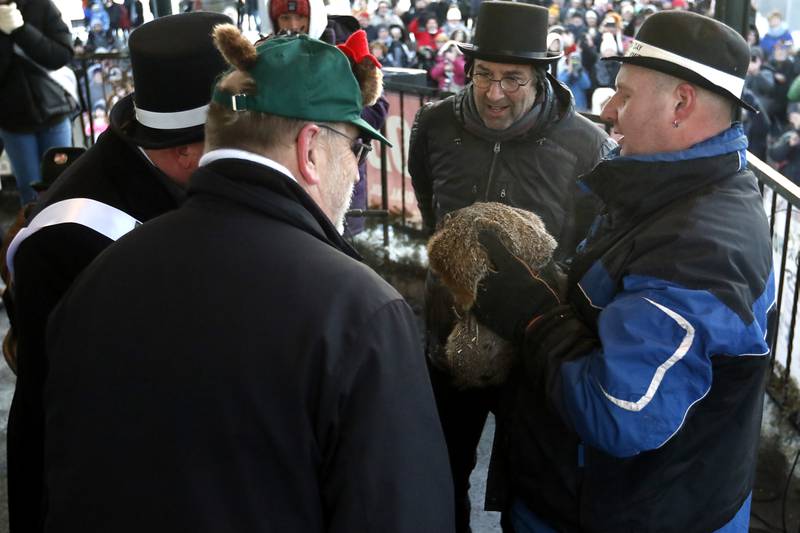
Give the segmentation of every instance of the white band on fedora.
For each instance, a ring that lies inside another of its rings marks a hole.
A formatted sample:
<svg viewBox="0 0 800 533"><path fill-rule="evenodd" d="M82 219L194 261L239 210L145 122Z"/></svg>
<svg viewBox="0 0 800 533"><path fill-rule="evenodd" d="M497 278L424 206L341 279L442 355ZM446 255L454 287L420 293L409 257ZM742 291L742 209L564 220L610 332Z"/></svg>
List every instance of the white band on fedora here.
<svg viewBox="0 0 800 533"><path fill-rule="evenodd" d="M179 112L156 112L144 110L134 105L135 113L137 120L143 125L155 129L166 130L187 128L198 126L205 124L209 106L208 104L201 107Z"/></svg>
<svg viewBox="0 0 800 533"><path fill-rule="evenodd" d="M624 57L644 57L658 59L681 66L699 75L716 86L725 90L740 99L746 80L671 52L638 40L634 39Z"/></svg>

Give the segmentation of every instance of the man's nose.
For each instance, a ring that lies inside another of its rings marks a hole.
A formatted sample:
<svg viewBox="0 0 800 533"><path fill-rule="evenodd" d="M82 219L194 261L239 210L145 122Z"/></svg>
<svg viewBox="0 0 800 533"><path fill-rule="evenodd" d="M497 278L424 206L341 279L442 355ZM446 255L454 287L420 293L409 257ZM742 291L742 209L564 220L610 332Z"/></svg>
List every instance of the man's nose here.
<svg viewBox="0 0 800 533"><path fill-rule="evenodd" d="M617 105L616 92L615 95L610 98L603 107L600 114L601 119L607 122L614 123L616 119L617 115Z"/></svg>
<svg viewBox="0 0 800 533"><path fill-rule="evenodd" d="M492 81L489 88L487 92L488 97L492 100L499 100L505 97L505 94L502 89L499 82L495 81Z"/></svg>

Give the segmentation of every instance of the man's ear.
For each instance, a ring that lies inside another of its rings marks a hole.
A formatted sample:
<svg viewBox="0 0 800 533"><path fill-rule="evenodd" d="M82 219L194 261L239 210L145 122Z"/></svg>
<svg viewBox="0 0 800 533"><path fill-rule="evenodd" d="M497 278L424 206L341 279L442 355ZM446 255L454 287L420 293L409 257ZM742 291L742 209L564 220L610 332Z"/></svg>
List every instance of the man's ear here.
<svg viewBox="0 0 800 533"><path fill-rule="evenodd" d="M674 118L679 124L684 122L695 112L698 101L698 93L696 88L692 85L688 83L681 83L676 86L675 91Z"/></svg>
<svg viewBox="0 0 800 533"><path fill-rule="evenodd" d="M192 170L197 168L199 160L203 154L204 144L200 142L186 145L177 146L172 149L174 158L178 166L186 170Z"/></svg>
<svg viewBox="0 0 800 533"><path fill-rule="evenodd" d="M300 130L296 139L296 152L297 164L301 179L305 181L308 186L315 186L319 184L320 180L320 172L319 161L320 155L324 147L323 142L321 128L314 124L308 124Z"/></svg>

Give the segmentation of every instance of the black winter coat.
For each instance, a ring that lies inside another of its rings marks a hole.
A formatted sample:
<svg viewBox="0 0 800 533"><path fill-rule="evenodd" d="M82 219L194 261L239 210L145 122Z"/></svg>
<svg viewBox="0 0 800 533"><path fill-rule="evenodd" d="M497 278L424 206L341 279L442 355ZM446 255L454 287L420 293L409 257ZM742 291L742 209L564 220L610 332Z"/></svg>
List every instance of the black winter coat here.
<svg viewBox="0 0 800 533"><path fill-rule="evenodd" d="M77 224L60 224L42 229L21 243L14 259L15 271L13 324L18 337L18 370L16 386L8 422L8 462L10 526L13 533L39 531L42 500L43 423L42 392L47 369L44 340L46 323L50 313L81 271L112 241L94 230ZM35 214L51 204L69 198L91 198L122 210L140 221L144 221L177 207L178 201L167 189L157 169L145 160L137 148L126 143L111 129L103 133L96 144L67 169L42 198Z"/></svg>
<svg viewBox="0 0 800 533"><path fill-rule="evenodd" d="M73 54L71 34L60 13L51 0L15 0L24 20L24 25L10 34L0 33L0 120L0 128L15 132L32 132L59 121L71 111L73 105L61 88L50 82L46 75L14 52L14 45L18 46L26 55L42 67L49 70L55 70L67 64L72 58Z"/></svg>
<svg viewBox="0 0 800 533"><path fill-rule="evenodd" d="M451 485L446 453L413 314L400 295L363 264L305 192L288 177L254 162L223 158L194 173L187 202L180 209L135 229L104 252L86 271L53 314L48 332L49 373L45 394L47 418L46 473L49 497L46 531L174 532L179 531L446 533L453 530Z"/></svg>
<svg viewBox="0 0 800 533"><path fill-rule="evenodd" d="M613 146L602 129L576 113L571 105L571 96L566 88L552 77L548 77L552 90L535 125L519 136L503 142L471 133L465 129L462 115L468 94L466 90L458 94L420 109L412 132L409 153L409 169L425 227L431 232L445 214L480 201L495 201L537 213L559 244L559 255L570 255L596 213L590 206L575 204L577 177L591 170L603 154Z"/></svg>

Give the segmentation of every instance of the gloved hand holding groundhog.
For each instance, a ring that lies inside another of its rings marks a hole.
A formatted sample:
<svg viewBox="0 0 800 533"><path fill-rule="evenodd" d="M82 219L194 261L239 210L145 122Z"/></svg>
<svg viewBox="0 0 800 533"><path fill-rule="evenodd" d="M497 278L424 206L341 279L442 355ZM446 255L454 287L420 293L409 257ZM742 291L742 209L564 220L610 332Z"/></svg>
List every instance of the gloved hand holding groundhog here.
<svg viewBox="0 0 800 533"><path fill-rule="evenodd" d="M514 365L524 330L533 317L557 305L560 301L556 269L551 260L557 242L547 232L540 218L533 213L497 203L477 203L447 215L441 228L431 239L428 246L430 266L453 296L455 312L458 320L448 338L443 361L437 362L449 372L455 385L462 388L485 387L503 384Z"/></svg>
<svg viewBox="0 0 800 533"><path fill-rule="evenodd" d="M556 264L551 261L536 271L514 254L503 244L495 233L483 230L479 232L478 240L485 250L494 267L478 284L478 293L473 311L479 322L488 327L507 340L517 344L521 342L525 329L545 313L561 303L561 287L565 278Z"/></svg>

